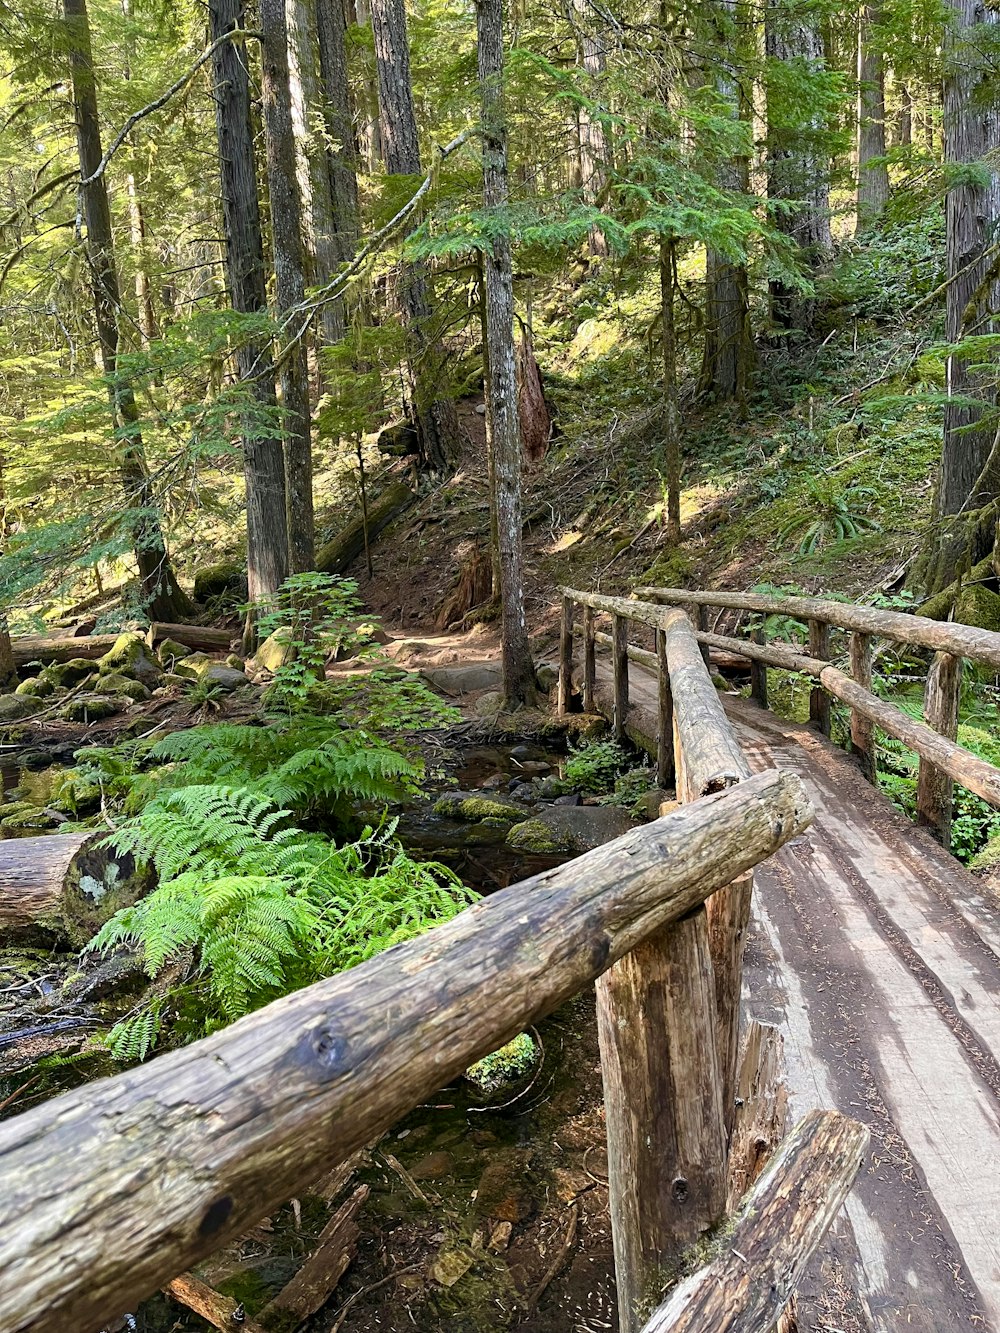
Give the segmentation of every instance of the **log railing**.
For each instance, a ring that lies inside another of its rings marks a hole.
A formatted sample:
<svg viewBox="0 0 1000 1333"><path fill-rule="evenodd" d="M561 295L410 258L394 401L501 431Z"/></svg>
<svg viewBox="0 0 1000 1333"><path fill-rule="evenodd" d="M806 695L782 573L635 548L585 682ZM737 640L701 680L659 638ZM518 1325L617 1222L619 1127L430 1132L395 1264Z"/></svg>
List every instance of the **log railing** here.
<svg viewBox="0 0 1000 1333"><path fill-rule="evenodd" d="M659 1277L683 1248L717 1223L725 1211L728 1144L735 1112L743 949L751 909L752 874L738 875L691 915L660 930L605 973L597 984L599 1033L605 1077L605 1102L609 1150L609 1181L621 1333L638 1333ZM710 677L702 651L684 611L563 588L558 705L565 711L571 697L576 607L582 608L582 677L585 708L594 709L597 687L596 644L607 643L612 651L613 683L607 704L616 737L625 736L629 721L629 660L637 660L658 670L657 773L661 786L673 780L679 802L687 803L747 781L751 773ZM655 631L655 654L628 646L629 621L639 622ZM611 636L596 632L596 616L611 616ZM649 1106L664 1109L650 1124Z"/></svg>
<svg viewBox="0 0 1000 1333"><path fill-rule="evenodd" d="M230 1240L373 1138L468 1067L676 923L685 933L704 916L704 900L805 828L812 813L798 777L770 771L697 801L563 866L487 898L449 922L350 971L288 996L219 1033L126 1073L81 1087L0 1125L0 1328L6 1333L91 1333ZM704 959L699 1000L709 1009ZM721 1099L715 1090L713 1131L717 1134ZM688 1187L677 1184L674 1203L679 1206ZM626 1090L633 1072L624 1066L620 1075ZM692 1162L691 1195L699 1194ZM692 1070L705 1058L692 1051Z"/></svg>
<svg viewBox="0 0 1000 1333"><path fill-rule="evenodd" d="M1000 633L952 622L938 622L910 614L816 598L640 587L636 596L663 609L684 607L699 626L694 635L706 653L712 647L739 654L752 663L751 696L767 707L767 666L805 674L816 682L810 696L810 721L826 735L830 734L830 698L836 698L850 708L850 745L869 781L876 781L874 730L876 726L918 754L917 819L947 846L950 840L954 781L1000 808L1000 770L956 743L963 658L1000 670ZM924 694L924 723L872 693L872 646L877 638L933 651ZM708 632L705 613L707 607L793 616L809 624L809 650L805 653L786 645L768 644L761 628L749 640ZM850 675L830 663L830 629L849 633Z"/></svg>

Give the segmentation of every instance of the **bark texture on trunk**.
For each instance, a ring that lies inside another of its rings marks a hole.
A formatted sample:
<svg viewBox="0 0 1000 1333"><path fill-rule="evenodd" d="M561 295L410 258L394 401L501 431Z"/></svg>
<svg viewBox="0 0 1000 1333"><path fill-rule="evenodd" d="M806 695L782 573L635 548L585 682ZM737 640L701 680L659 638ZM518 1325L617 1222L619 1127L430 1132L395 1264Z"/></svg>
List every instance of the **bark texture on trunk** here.
<svg viewBox="0 0 1000 1333"><path fill-rule="evenodd" d="M581 105L578 111L578 134L580 183L585 202L592 206L600 205L607 183L607 168L609 164L609 145L604 124L600 117L593 115L589 107ZM592 100L599 99L607 62L606 56L609 26L587 0L572 0L573 22L578 46L578 61L585 74L584 92ZM593 256L605 256L609 251L603 232L594 226L590 233L589 248ZM595 20L600 20L599 26L595 31Z"/></svg>
<svg viewBox="0 0 1000 1333"><path fill-rule="evenodd" d="M348 260L355 254L359 224L357 172L358 157L354 134L346 43L347 17L343 0L316 0L316 13L318 48L323 91L323 106L326 132L329 142L326 157L334 215L336 256L339 263Z"/></svg>
<svg viewBox="0 0 1000 1333"><path fill-rule="evenodd" d="M663 517L668 541L677 545L681 539L680 496L681 486L681 424L677 372L677 347L675 319L676 261L676 242L673 238L660 241L659 262L661 293L661 308L663 379L663 482L666 495L666 511Z"/></svg>
<svg viewBox="0 0 1000 1333"><path fill-rule="evenodd" d="M749 315L749 283L745 264L736 264L719 252L709 249L706 253L706 291L704 343L699 392L720 401L744 401L750 386L754 362L754 347ZM741 91L737 67L738 51L737 0L719 0L715 26L718 50L714 76L716 90L724 101L734 122L743 120L749 111ZM721 188L735 195L746 195L749 191L749 158L741 154L722 164L718 172L718 182Z"/></svg>
<svg viewBox="0 0 1000 1333"><path fill-rule="evenodd" d="M340 260L331 179L320 131L323 124L317 0L284 0L288 39L290 104L296 159L296 175L301 208L302 235L309 281L314 284L325 284L335 272ZM326 303L319 314L319 332L324 342L338 341L344 331L342 301Z"/></svg>
<svg viewBox="0 0 1000 1333"><path fill-rule="evenodd" d="M789 236L802 250L807 271L815 271L829 258L832 251L829 196L830 156L817 139L825 127L820 114L793 119L784 106L777 112L774 99L769 99L767 136L768 156L768 198L782 205L773 218L774 225ZM820 17L815 13L803 14L790 9L783 0L769 0L764 9L766 54L770 62L797 63L812 71L821 71L826 65ZM814 300L779 280L770 282L771 316L778 328L808 330L813 326Z"/></svg>
<svg viewBox="0 0 1000 1333"><path fill-rule="evenodd" d="M497 540L499 547L503 684L508 707L533 701L537 692L525 617L522 536L522 445L518 412L513 325L514 314L512 246L506 228L498 227L492 250L484 255L489 381L488 410L491 426ZM482 109L483 196L484 212L503 217L508 205L507 142L503 86L503 29L502 0L477 0L478 67Z"/></svg>
<svg viewBox="0 0 1000 1333"><path fill-rule="evenodd" d="M422 462L432 473L447 472L458 452L458 420L453 402L442 392L446 357L439 339L430 330L432 312L426 267L420 262L405 262L401 267L399 286L401 301L412 343L407 380L407 412L419 434ZM389 174L415 176L422 172L412 89L404 0L374 0L371 6L385 169Z"/></svg>
<svg viewBox="0 0 1000 1333"><path fill-rule="evenodd" d="M116 449L127 509L138 512L131 525L134 551L147 610L152 618L178 620L193 611L193 605L178 585L168 559L152 487L144 457L139 415L131 386L118 375L119 313L122 307L119 278L115 262L112 221L104 175L81 187L83 214L87 232L86 247L102 366L107 382L113 423L120 436ZM90 29L86 0L63 0L64 28L71 72L77 144L81 181L91 178L103 159Z"/></svg>
<svg viewBox="0 0 1000 1333"><path fill-rule="evenodd" d="M1000 217L1000 178L993 169L988 188L969 182L956 185L946 196L947 274L950 284L947 292L946 337L954 343L969 335L991 333L995 326L991 316L996 309L996 282L988 282L984 252ZM944 151L947 164L978 163L1000 145L1000 117L983 93L983 83L990 75L969 47L969 30L975 25L996 21L996 15L978 0L954 0L956 23L949 40L949 58L944 90ZM938 494L938 512L943 516L978 507L992 496L972 494L990 451L992 431L969 429L982 416L980 407L949 402L945 411L944 443ZM963 358L954 355L948 359L948 396L979 396L980 391Z"/></svg>
<svg viewBox="0 0 1000 1333"><path fill-rule="evenodd" d="M217 48L212 59L228 285L233 309L243 314L266 310L266 284L261 221L253 143L249 81L244 44L227 42ZM247 555L249 598L254 602L277 590L288 575L288 538L282 439L275 431L263 430L250 413L244 427L243 462L246 491ZM259 409L275 410L274 371L270 349L262 343L247 343L236 348L237 369ZM243 0L209 0L211 39L216 40L227 32L245 26Z"/></svg>
<svg viewBox="0 0 1000 1333"><path fill-rule="evenodd" d="M859 18L858 49L857 155L858 164L857 222L859 231L879 222L889 200L889 183L888 168L883 160L886 152L885 107L885 73L883 52L872 38L871 31L878 15L875 5L864 5Z"/></svg>
<svg viewBox="0 0 1000 1333"><path fill-rule="evenodd" d="M296 172L296 155L291 102L287 29L284 0L260 0L259 12L262 35L262 91L276 297L279 314L303 303L305 279L302 219ZM306 349L302 339L284 350L280 368L281 397L285 420L284 458L290 569L294 573L313 569L315 552L309 391Z"/></svg>

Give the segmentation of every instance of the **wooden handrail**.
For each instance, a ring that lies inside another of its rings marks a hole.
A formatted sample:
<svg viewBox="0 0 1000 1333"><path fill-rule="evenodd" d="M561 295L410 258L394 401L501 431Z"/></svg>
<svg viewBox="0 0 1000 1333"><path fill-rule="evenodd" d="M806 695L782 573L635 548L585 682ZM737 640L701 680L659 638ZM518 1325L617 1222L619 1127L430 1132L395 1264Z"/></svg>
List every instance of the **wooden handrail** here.
<svg viewBox="0 0 1000 1333"><path fill-rule="evenodd" d="M92 1333L200 1259L222 1246L378 1134L480 1057L502 1045L672 922L691 914L714 891L801 832L813 813L798 777L771 771L690 805L552 871L494 894L434 930L351 970L275 1002L223 1031L133 1070L65 1094L0 1126L0 1328L10 1333Z"/></svg>
<svg viewBox="0 0 1000 1333"><path fill-rule="evenodd" d="M811 597L766 595L747 592L735 593L650 587L636 588L636 596L669 606L716 607L788 615L808 621L813 620L845 630L868 634L955 655L1000 668L1000 633L954 622L938 622L917 615Z"/></svg>
<svg viewBox="0 0 1000 1333"><path fill-rule="evenodd" d="M610 1197L621 1333L639 1333L644 1297L683 1248L719 1221L725 1210L728 1142L735 1110L744 940L751 909L752 876L746 873L715 893L704 908L660 931L605 973L597 985L598 1028L604 1074ZM595 614L610 614L613 676L612 720L616 737L625 735L629 714L629 663L641 654L627 643L630 620L655 629L656 653L645 655L658 672L657 773L661 786L673 777L679 802L690 802L745 780L751 772L709 674L706 657L683 610L564 588L561 619L558 709L567 711L572 691L574 605L583 606L584 704L592 709L596 693ZM649 1107L662 1108L651 1122Z"/></svg>
<svg viewBox="0 0 1000 1333"><path fill-rule="evenodd" d="M785 1140L760 1179L744 1199L719 1257L681 1284L645 1325L642 1333L762 1333L773 1328L794 1293L804 1269L842 1205L860 1168L869 1140L868 1128L838 1113L813 1111L805 1117Z"/></svg>

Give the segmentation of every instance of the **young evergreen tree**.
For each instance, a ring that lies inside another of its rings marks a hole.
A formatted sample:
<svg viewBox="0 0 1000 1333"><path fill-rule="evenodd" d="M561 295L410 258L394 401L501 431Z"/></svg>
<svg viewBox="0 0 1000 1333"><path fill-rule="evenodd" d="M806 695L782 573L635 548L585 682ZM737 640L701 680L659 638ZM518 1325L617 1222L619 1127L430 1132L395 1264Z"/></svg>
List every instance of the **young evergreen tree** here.
<svg viewBox="0 0 1000 1333"><path fill-rule="evenodd" d="M263 107L276 300L280 317L303 305L305 293L305 256L298 185L289 70L288 37L284 0L260 0ZM281 349L279 378L285 431L284 449L289 561L292 573L313 569L315 562L315 545L312 473L311 422L306 344L294 316L288 331L294 337Z"/></svg>
<svg viewBox="0 0 1000 1333"><path fill-rule="evenodd" d="M210 31L213 42L213 87L221 180L223 225L229 293L234 311L251 315L263 314L267 309L265 266L252 128L249 80L245 45L234 40L219 42L225 34L245 28L244 0L209 0ZM288 537L282 438L278 429L268 429L258 418L277 420L271 348L264 339L244 340L236 348L237 371L258 411L248 411L244 420L243 463L246 492L247 559L249 599L254 603L277 591L289 574Z"/></svg>
<svg viewBox="0 0 1000 1333"><path fill-rule="evenodd" d="M508 708L534 702L537 693L525 613L521 505L522 447L518 415L514 339L513 262L508 213L509 193L503 70L503 0L476 0L479 78L482 115L483 203L485 213L492 219L492 245L484 255L488 366L488 399L494 479L495 532L499 551L503 691Z"/></svg>
<svg viewBox="0 0 1000 1333"><path fill-rule="evenodd" d="M119 370L119 322L123 308L115 257L113 229L105 179L90 26L86 0L63 0L63 23L70 66L87 256L102 369L107 383L120 473L133 535L133 545L145 607L152 620L177 621L192 613L193 605L176 581L166 550L152 483L147 469L133 388Z"/></svg>
<svg viewBox="0 0 1000 1333"><path fill-rule="evenodd" d="M443 346L431 329L432 309L428 291L429 280L425 264L419 261L403 261L399 281L401 303L412 341L406 379L407 412L418 434L423 463L432 473L444 473L450 469L458 453L458 422L454 404L444 391L446 358ZM417 176L421 173L421 160L411 81L408 36L404 0L372 0L371 13L374 36L383 154L388 175Z"/></svg>

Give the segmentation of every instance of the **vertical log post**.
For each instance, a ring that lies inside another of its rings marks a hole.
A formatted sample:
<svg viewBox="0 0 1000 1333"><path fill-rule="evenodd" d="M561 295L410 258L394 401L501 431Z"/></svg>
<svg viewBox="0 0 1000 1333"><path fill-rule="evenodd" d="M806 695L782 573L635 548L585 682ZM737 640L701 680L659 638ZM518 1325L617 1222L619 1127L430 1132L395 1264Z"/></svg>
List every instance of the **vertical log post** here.
<svg viewBox="0 0 1000 1333"><path fill-rule="evenodd" d="M666 635L662 629L656 629L655 634L658 670L657 782L660 788L666 788L675 778L674 749L673 704L669 675L666 646Z"/></svg>
<svg viewBox="0 0 1000 1333"><path fill-rule="evenodd" d="M588 606L584 608L583 628L584 644L583 705L585 714L593 714L596 710L595 698L596 682L596 659L595 614L594 609Z"/></svg>
<svg viewBox="0 0 1000 1333"><path fill-rule="evenodd" d="M663 1289L665 1275L675 1264L679 1251L719 1221L724 1210L726 1191L725 1133L716 1043L714 982L705 909L700 908L637 947L597 981L597 1009L608 1137L610 1202L618 1293L620 1333L639 1333Z"/></svg>
<svg viewBox="0 0 1000 1333"><path fill-rule="evenodd" d="M824 736L829 736L831 731L831 705L829 696L821 685L817 684L812 689L810 695L809 714L810 722L818 728ZM830 657L830 626L825 622L809 619L809 655L828 662Z"/></svg>
<svg viewBox="0 0 1000 1333"><path fill-rule="evenodd" d="M573 622L574 604L571 598L563 596L561 606L560 645L557 708L559 716L568 713L572 687Z"/></svg>
<svg viewBox="0 0 1000 1333"><path fill-rule="evenodd" d="M629 706L629 668L627 652L628 621L626 617L615 614L612 618L613 683L614 689L613 730L615 739L621 742L625 737L625 730Z"/></svg>
<svg viewBox="0 0 1000 1333"><path fill-rule="evenodd" d="M708 608L704 605L699 605L695 608L696 612L696 627L699 632L707 632L709 627L708 620ZM710 650L707 645L701 644L700 651L706 667L710 667Z"/></svg>
<svg viewBox="0 0 1000 1333"><path fill-rule="evenodd" d="M877 783L877 769L873 723L853 708L851 714L851 747L867 780L873 784ZM855 631L850 638L850 665L854 681L870 692L872 679L872 635Z"/></svg>
<svg viewBox="0 0 1000 1333"><path fill-rule="evenodd" d="M765 662L751 661L750 697L762 708L766 709L768 705L768 692L767 669ZM751 638L753 642L762 645L766 643L766 635L762 626L752 631Z"/></svg>
<svg viewBox="0 0 1000 1333"><path fill-rule="evenodd" d="M924 696L924 715L926 723L948 739L955 740L957 736L962 659L940 651L935 656L929 669ZM953 803L953 782L935 765L920 757L917 793L917 817L919 822L927 826L947 849L950 844Z"/></svg>

